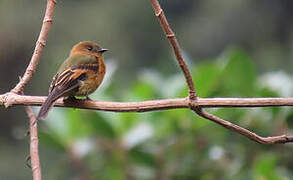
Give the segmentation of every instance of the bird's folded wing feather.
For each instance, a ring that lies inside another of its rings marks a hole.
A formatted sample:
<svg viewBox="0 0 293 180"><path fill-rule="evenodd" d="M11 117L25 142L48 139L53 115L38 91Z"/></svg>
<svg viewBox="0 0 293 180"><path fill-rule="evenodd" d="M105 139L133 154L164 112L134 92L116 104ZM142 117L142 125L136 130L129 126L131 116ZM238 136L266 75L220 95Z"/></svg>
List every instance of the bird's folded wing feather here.
<svg viewBox="0 0 293 180"><path fill-rule="evenodd" d="M51 92L55 89L57 88L61 90L64 91L59 93L65 93L74 88L78 87L79 83L79 81L83 81L87 78L86 71L87 70L76 69L70 68L63 72L59 75L58 74L54 77L49 90Z"/></svg>
<svg viewBox="0 0 293 180"><path fill-rule="evenodd" d="M87 73L92 72L97 73L98 71L98 64L83 64L85 65L81 65L69 68L61 73L60 75L58 74L54 77L50 87L49 93L50 92L55 88L57 87L63 89L64 93L66 92L67 88L70 88L71 90L71 86L76 86L76 83L78 86L79 81L83 81L87 79ZM60 87L64 87L66 89L64 89Z"/></svg>
<svg viewBox="0 0 293 180"><path fill-rule="evenodd" d="M49 110L54 104L56 100L62 96L66 93L76 88L78 88L79 84L79 82L85 80L87 77L86 72L77 70L69 69L58 75L58 74L54 77L50 87L49 94L46 100L43 104L41 108L37 117L38 121L39 119L43 119L46 117Z"/></svg>

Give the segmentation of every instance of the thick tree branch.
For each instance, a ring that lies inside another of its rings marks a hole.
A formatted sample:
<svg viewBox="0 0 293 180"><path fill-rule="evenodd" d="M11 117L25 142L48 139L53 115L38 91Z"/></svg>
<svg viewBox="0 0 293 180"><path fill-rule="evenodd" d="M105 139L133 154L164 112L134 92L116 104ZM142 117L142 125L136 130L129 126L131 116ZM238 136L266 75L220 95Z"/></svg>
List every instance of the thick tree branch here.
<svg viewBox="0 0 293 180"><path fill-rule="evenodd" d="M205 107L209 108L214 107L257 107L280 106L293 106L293 98L200 98L190 107L190 102L189 98L166 99L145 101L137 102L111 102L99 101L83 100L67 101L63 102L62 98L56 101L56 106L63 107L69 107L85 109L99 110L117 112L147 112L161 110L173 109L186 108L190 108L198 114L204 118L211 120L223 126L228 129L232 130L245 136L257 142L264 144L277 144L284 143L293 142L293 136L289 136L285 135L269 137L262 137L246 129L215 116L204 111L201 107ZM11 93L6 93L8 94L0 95L0 105L4 106L5 104L10 106L15 105L41 105L45 101L46 97L33 96L29 96L19 95Z"/></svg>
<svg viewBox="0 0 293 180"><path fill-rule="evenodd" d="M190 108L190 103L188 98L161 99L162 100L152 100L137 102L120 102L98 101L92 101L78 100L73 102L69 101L63 102L62 98L56 101L55 106L64 107L70 107L84 109L101 110L105 111L120 112L144 112L151 111L172 109L179 108ZM235 107L262 107L285 106L293 106L293 98L198 98L198 100L191 105L194 106L199 106L205 108ZM7 107L17 105L26 105L39 106L45 101L46 97L42 96L34 96L20 95L11 93L8 93L0 95L0 106L4 106Z"/></svg>
<svg viewBox="0 0 293 180"><path fill-rule="evenodd" d="M183 108L189 108L189 103L188 99L182 98L175 99L157 100L137 102L109 102L99 101L83 100L65 101L65 103L61 97L58 101L57 99L55 106L64 107L69 107L85 109L102 110L106 111L121 112L144 112L151 111L168 109ZM0 95L0 105L7 107L14 105L28 105L39 106L45 101L46 97L36 96L24 96L11 93L6 93L8 94Z"/></svg>

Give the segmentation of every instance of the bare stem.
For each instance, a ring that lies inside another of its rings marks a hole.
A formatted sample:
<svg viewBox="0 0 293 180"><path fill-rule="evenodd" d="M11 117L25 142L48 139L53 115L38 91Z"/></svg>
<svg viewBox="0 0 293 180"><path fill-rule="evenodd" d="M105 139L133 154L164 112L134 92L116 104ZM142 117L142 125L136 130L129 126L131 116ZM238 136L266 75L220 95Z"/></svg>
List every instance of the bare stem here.
<svg viewBox="0 0 293 180"><path fill-rule="evenodd" d="M264 137L260 136L255 133L248 130L244 128L234 124L230 122L218 117L207 112L201 108L195 107L197 108L193 109L198 114L202 117L203 117L212 121L226 128L234 131L252 140L262 144L282 144L290 142L293 142L293 136L281 135L280 136Z"/></svg>
<svg viewBox="0 0 293 180"><path fill-rule="evenodd" d="M36 120L32 110L30 106L25 106L26 112L30 120L30 148L31 166L33 174L33 179L36 180L41 180L41 171L39 155L38 148L38 142L39 144L38 135L38 128L36 123L34 123Z"/></svg>
<svg viewBox="0 0 293 180"><path fill-rule="evenodd" d="M37 66L43 50L43 48L46 44L46 40L51 27L52 22L53 18L55 3L56 5L56 0L47 0L47 5L42 27L37 41L36 44L35 49L32 56L29 64L23 76L20 80L20 82L10 91L17 94L21 94L23 92L24 88L27 84L31 78L36 69Z"/></svg>
<svg viewBox="0 0 293 180"><path fill-rule="evenodd" d="M188 86L189 92L189 97L192 101L197 99L197 95L195 90L194 85L191 74L189 70L182 54L181 49L178 42L176 37L170 26L158 1L156 0L150 0L150 2L154 10L155 14L159 21L164 32L170 43L172 47L178 63L181 69L182 70Z"/></svg>
<svg viewBox="0 0 293 180"><path fill-rule="evenodd" d="M61 99L57 100L55 106L62 107L71 107L83 109L88 109L108 111L119 112L141 112L172 109L179 108L188 108L190 107L190 103L188 98L180 98L168 99L152 100L136 102L121 102L99 101L87 101L83 100L69 101L64 102L61 97ZM293 106L293 98L198 98L198 100L191 104L193 106L198 106L206 108L235 107L264 107L287 106ZM25 105L40 106L45 101L46 97L44 96L34 96L20 95L11 93L8 93L0 95L0 106L4 106L7 107L17 105Z"/></svg>

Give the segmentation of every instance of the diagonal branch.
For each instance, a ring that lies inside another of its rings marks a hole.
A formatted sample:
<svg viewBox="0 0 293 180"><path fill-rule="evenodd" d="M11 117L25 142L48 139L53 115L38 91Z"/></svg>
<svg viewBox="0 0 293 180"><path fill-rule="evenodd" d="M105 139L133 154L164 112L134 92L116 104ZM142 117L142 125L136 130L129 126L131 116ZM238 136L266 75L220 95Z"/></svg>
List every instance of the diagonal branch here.
<svg viewBox="0 0 293 180"><path fill-rule="evenodd" d="M20 82L10 91L13 93L20 94L23 92L24 88L27 84L31 78L36 69L37 66L44 47L46 44L46 40L51 27L52 22L53 18L55 3L56 5L56 0L47 0L47 5L42 27L35 47L34 52L32 56L29 64L23 76L20 80Z"/></svg>
<svg viewBox="0 0 293 180"><path fill-rule="evenodd" d="M181 69L182 70L188 86L189 92L189 97L191 101L193 101L197 99L197 95L195 89L191 74L184 59L182 54L181 49L178 42L176 37L170 26L158 1L156 0L150 0L150 2L159 21L164 32L170 43L172 47L178 63Z"/></svg>
<svg viewBox="0 0 293 180"><path fill-rule="evenodd" d="M199 115L204 118L208 119L226 128L243 135L244 136L252 140L262 144L282 144L290 142L293 142L293 136L284 135L268 137L262 137L244 128L234 124L230 122L211 114L207 112L203 109L198 107L195 107L193 110Z"/></svg>

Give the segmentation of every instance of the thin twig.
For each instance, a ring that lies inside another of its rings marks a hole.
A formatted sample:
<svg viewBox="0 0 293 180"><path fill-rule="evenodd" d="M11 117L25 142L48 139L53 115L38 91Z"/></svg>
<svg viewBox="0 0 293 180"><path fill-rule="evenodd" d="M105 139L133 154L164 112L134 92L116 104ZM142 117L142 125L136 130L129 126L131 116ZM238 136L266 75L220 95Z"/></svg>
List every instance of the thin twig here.
<svg viewBox="0 0 293 180"><path fill-rule="evenodd" d="M156 0L150 0L150 2L159 21L164 32L170 43L172 47L177 60L180 67L184 74L189 91L189 97L191 101L193 101L197 99L197 95L195 90L194 85L191 74L184 59L182 54L181 49L178 42L176 37L170 26L158 1Z"/></svg>
<svg viewBox="0 0 293 180"><path fill-rule="evenodd" d="M207 112L201 108L196 107L194 110L198 114L202 117L203 117L221 125L222 126L233 131L241 134L252 140L262 144L282 144L290 142L293 142L293 136L284 135L268 137L262 137L244 128L234 124L230 122L211 114Z"/></svg>
<svg viewBox="0 0 293 180"><path fill-rule="evenodd" d="M31 167L33 174L33 179L36 180L41 180L41 171L39 155L38 150L38 132L38 128L36 123L34 123L36 120L32 110L30 106L25 106L26 112L30 120L30 153L31 163Z"/></svg>
<svg viewBox="0 0 293 180"><path fill-rule="evenodd" d="M23 92L24 88L27 84L31 78L36 69L37 66L44 47L46 44L46 40L51 27L52 22L53 18L55 3L56 5L56 0L47 0L47 5L42 27L37 41L36 44L34 52L32 56L29 64L22 78L20 78L20 82L10 91L13 93L20 94Z"/></svg>

